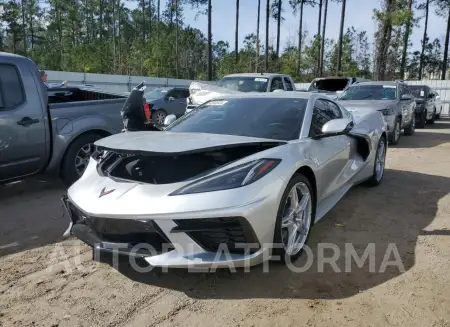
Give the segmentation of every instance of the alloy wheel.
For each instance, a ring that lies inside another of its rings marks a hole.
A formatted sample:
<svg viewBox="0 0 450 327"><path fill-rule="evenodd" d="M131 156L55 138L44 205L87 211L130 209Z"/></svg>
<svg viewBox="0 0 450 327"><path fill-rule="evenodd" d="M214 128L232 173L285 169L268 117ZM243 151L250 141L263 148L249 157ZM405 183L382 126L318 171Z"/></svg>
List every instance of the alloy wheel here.
<svg viewBox="0 0 450 327"><path fill-rule="evenodd" d="M155 116L155 120L158 125L163 125L164 123L165 118L166 116L164 112L157 112Z"/></svg>
<svg viewBox="0 0 450 327"><path fill-rule="evenodd" d="M385 159L386 153L385 148L386 150L384 139L381 139L378 146L376 159L375 160L375 168L376 180L379 181L382 179L384 173L385 165Z"/></svg>
<svg viewBox="0 0 450 327"><path fill-rule="evenodd" d="M93 144L87 144L80 148L75 157L75 169L78 175L81 176L84 172L89 162L91 155L93 154L94 148Z"/></svg>
<svg viewBox="0 0 450 327"><path fill-rule="evenodd" d="M281 230L281 236L284 249L287 255L293 256L300 252L305 243L311 226L312 208L311 194L309 188L305 182L299 182L293 186L286 200L284 212L282 217Z"/></svg>

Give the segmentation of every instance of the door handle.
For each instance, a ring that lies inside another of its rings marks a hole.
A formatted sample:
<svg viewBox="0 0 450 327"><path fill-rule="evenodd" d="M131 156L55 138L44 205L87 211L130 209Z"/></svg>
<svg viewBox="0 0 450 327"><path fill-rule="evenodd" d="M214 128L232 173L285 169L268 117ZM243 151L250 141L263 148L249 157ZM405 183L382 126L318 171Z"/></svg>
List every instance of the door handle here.
<svg viewBox="0 0 450 327"><path fill-rule="evenodd" d="M27 127L33 124L39 123L39 119L32 119L29 117L25 117L21 119L23 120L17 121L17 124L22 126Z"/></svg>

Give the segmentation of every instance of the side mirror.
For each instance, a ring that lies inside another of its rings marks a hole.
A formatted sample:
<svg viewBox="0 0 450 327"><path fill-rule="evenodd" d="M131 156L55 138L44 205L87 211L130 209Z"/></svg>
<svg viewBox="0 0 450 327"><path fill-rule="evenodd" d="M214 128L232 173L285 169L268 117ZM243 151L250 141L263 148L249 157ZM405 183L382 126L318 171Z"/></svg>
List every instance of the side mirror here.
<svg viewBox="0 0 450 327"><path fill-rule="evenodd" d="M403 96L402 94L401 100L412 100L413 98L412 96L408 94L404 94Z"/></svg>
<svg viewBox="0 0 450 327"><path fill-rule="evenodd" d="M173 97L169 97L168 100L170 102L175 100L175 98Z"/></svg>
<svg viewBox="0 0 450 327"><path fill-rule="evenodd" d="M322 128L322 134L316 137L317 138L321 138L329 136L333 136L345 134L352 129L353 125L354 125L353 121L345 118L341 119L337 119L331 120L324 124Z"/></svg>
<svg viewBox="0 0 450 327"><path fill-rule="evenodd" d="M166 127L173 123L176 120L176 116L172 114L171 114L167 116L166 115L164 122L164 126Z"/></svg>

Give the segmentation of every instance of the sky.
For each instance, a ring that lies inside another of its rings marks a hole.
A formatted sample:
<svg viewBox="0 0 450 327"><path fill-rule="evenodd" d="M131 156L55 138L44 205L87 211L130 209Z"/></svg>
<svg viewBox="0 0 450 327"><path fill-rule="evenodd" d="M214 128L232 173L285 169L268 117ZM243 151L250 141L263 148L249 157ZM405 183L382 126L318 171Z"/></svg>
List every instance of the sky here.
<svg viewBox="0 0 450 327"><path fill-rule="evenodd" d="M235 0L212 0L212 30L214 43L220 40L229 41L230 49L234 49L235 25ZM352 25L358 30L366 30L370 38L369 42L373 42L373 36L376 29L376 25L372 17L374 7L380 8L380 0L347 0L344 31ZM250 33L256 33L257 13L257 0L240 0L239 46L243 48L243 38ZM284 0L283 5L285 21L281 25L281 36L280 47L285 47L288 42L297 44L298 18L288 4L288 0ZM341 10L341 4L329 0L327 19L326 37L338 39ZM442 46L445 37L446 27L446 20L436 15L433 8L429 16L428 33L429 39L440 38ZM207 30L207 15L197 15L198 10L186 6L184 11L185 23L201 30L206 34ZM318 6L314 8L304 6L303 29L308 31L309 38L317 32ZM413 30L412 40L414 49L419 48L423 32L424 18L419 22L420 27ZM260 37L263 43L265 39L265 0L261 0ZM276 22L271 18L269 37L276 45ZM425 15L416 10L415 15Z"/></svg>

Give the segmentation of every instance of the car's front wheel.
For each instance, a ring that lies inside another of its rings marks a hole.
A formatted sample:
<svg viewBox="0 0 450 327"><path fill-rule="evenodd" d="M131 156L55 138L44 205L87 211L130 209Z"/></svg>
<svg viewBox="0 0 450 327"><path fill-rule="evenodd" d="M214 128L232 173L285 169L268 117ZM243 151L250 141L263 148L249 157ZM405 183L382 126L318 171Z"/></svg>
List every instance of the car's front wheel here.
<svg viewBox="0 0 450 327"><path fill-rule="evenodd" d="M374 161L374 168L372 177L368 180L365 184L369 186L376 186L380 184L382 179L384 175L385 166L386 150L386 141L384 136L382 136L379 141L376 154Z"/></svg>
<svg viewBox="0 0 450 327"><path fill-rule="evenodd" d="M389 140L392 145L397 145L400 138L401 129L400 120L398 117L395 121L393 129Z"/></svg>
<svg viewBox="0 0 450 327"><path fill-rule="evenodd" d="M315 196L310 181L302 174L296 174L289 182L283 195L278 210L274 236L274 248L272 253L276 256L283 262L292 261L299 257L309 237L310 231L314 221L315 215Z"/></svg>
<svg viewBox="0 0 450 327"><path fill-rule="evenodd" d="M434 124L436 115L436 108L434 108L433 113L431 117L431 119L427 120L426 123L429 124Z"/></svg>
<svg viewBox="0 0 450 327"><path fill-rule="evenodd" d="M419 128L424 128L426 123L426 121L427 111L425 110L421 112L417 123L416 126Z"/></svg>
<svg viewBox="0 0 450 327"><path fill-rule="evenodd" d="M416 121L415 120L415 114L413 114L411 118L411 122L410 123L404 130L404 134L408 136L410 136L414 134L415 130Z"/></svg>

